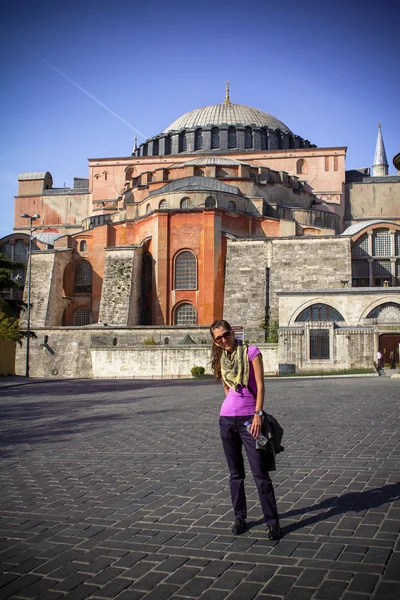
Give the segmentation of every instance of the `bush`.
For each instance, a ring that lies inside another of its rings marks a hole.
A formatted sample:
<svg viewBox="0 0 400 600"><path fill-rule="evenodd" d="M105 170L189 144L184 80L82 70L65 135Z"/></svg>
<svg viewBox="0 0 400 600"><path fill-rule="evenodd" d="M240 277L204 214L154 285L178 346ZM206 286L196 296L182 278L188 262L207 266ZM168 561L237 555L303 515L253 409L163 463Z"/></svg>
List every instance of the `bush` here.
<svg viewBox="0 0 400 600"><path fill-rule="evenodd" d="M154 339L153 337L145 339L144 340L144 344L147 345L157 345L157 343Z"/></svg>
<svg viewBox="0 0 400 600"><path fill-rule="evenodd" d="M201 366L195 366L191 369L191 373L194 377L199 378L203 376L205 372L205 368Z"/></svg>

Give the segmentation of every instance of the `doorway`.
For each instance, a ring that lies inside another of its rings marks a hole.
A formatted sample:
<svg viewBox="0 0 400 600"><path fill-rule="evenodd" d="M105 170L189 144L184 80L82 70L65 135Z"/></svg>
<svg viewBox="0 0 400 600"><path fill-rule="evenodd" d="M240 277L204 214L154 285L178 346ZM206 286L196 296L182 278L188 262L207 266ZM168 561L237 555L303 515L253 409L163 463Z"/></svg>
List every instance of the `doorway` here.
<svg viewBox="0 0 400 600"><path fill-rule="evenodd" d="M379 349L383 356L383 361L385 366L390 366L390 352L393 351L395 352L396 362L396 366L399 366L400 358L399 354L400 338L400 333L393 334L381 334L379 337Z"/></svg>

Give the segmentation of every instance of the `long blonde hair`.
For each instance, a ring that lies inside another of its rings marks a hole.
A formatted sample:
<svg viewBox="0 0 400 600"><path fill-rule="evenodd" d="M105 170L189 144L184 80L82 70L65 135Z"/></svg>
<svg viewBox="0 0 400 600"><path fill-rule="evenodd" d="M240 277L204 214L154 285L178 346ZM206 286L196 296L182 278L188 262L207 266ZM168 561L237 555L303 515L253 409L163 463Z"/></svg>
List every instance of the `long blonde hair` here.
<svg viewBox="0 0 400 600"><path fill-rule="evenodd" d="M223 348L221 348L213 342L211 350L211 367L216 378L219 382L221 379L221 357L223 352ZM231 331L231 327L229 323L225 320L216 320L211 324L210 328L210 332L214 341L214 337L213 330L224 327L227 331Z"/></svg>

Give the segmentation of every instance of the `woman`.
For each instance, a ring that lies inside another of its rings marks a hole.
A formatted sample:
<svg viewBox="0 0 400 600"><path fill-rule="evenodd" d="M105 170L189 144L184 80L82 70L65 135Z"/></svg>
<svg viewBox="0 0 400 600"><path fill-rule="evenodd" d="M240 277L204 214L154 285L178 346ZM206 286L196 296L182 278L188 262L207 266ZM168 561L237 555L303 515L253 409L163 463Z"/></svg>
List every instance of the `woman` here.
<svg viewBox="0 0 400 600"><path fill-rule="evenodd" d="M244 485L245 474L242 448L244 444L250 466L257 488L268 532L268 537L273 540L280 539L281 534L274 490L267 468L263 452L256 449L255 439L261 433L262 415L264 400L264 378L262 356L257 346L247 346L235 338L228 321L218 319L209 327L213 339L212 356L212 368L218 380L222 380L226 396L220 411L220 431L222 442L230 473L230 487L232 503L235 515L235 521L232 527L232 532L238 535L246 531L247 506ZM244 424L247 421L251 422L251 430L249 433Z"/></svg>

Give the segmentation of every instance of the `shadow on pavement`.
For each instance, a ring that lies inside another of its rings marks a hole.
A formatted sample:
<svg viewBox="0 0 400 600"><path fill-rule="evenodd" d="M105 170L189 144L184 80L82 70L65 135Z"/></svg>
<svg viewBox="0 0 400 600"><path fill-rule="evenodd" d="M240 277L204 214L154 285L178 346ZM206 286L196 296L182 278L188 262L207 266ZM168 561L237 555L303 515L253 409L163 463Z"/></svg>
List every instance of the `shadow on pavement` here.
<svg viewBox="0 0 400 600"><path fill-rule="evenodd" d="M281 515L281 518L290 518L308 513L314 511L324 511L285 526L284 531L285 534L298 530L330 518L336 515L356 512L360 512L379 507L387 503L400 499L400 483L388 484L382 488L376 488L362 492L352 492L328 498L319 503L306 508L292 510Z"/></svg>

